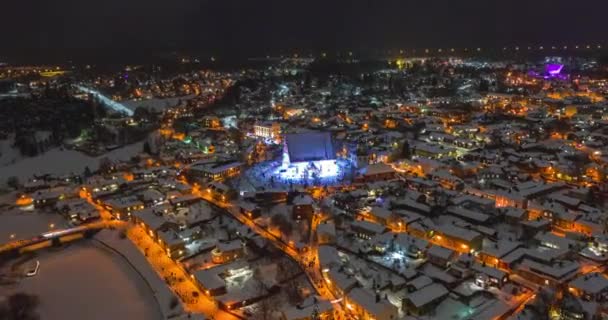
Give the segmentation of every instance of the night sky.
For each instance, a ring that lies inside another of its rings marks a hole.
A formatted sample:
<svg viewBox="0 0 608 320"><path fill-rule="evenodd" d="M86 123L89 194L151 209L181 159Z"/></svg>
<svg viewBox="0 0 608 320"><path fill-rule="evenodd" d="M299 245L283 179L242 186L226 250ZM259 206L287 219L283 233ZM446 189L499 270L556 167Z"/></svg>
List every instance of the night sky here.
<svg viewBox="0 0 608 320"><path fill-rule="evenodd" d="M2 7L0 56L42 57L59 56L64 57L118 55L131 56L175 50L217 55L265 55L283 51L328 50L347 50L400 48L497 47L512 45L542 44L546 45L603 44L608 38L608 26L605 17L608 7L608 1L602 0L351 0L241 0L21 0L3 2Z"/></svg>

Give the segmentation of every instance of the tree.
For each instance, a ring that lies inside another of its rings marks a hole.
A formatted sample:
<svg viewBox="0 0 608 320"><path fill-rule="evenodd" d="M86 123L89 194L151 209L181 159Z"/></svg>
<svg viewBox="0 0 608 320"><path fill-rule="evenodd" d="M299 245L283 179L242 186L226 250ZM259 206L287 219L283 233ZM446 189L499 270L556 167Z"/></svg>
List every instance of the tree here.
<svg viewBox="0 0 608 320"><path fill-rule="evenodd" d="M489 82L486 80L481 80L479 86L479 91L482 92L488 92L489 90Z"/></svg>
<svg viewBox="0 0 608 320"><path fill-rule="evenodd" d="M12 188L14 189L18 189L19 187L19 181L18 177L14 176L12 176L7 179L7 185Z"/></svg>
<svg viewBox="0 0 608 320"><path fill-rule="evenodd" d="M84 174L85 178L89 178L88 177L92 176L92 174L91 170L87 165L84 170Z"/></svg>
<svg viewBox="0 0 608 320"><path fill-rule="evenodd" d="M270 319L273 312L277 306L276 300L266 297L259 302L258 302L251 318L257 320L265 320ZM257 283L257 294L259 298L268 294L268 292L263 280L264 277L261 270L258 266L254 271L253 277Z"/></svg>
<svg viewBox="0 0 608 320"><path fill-rule="evenodd" d="M143 148L143 152L148 154L152 154L150 144L146 141L145 143L144 141Z"/></svg>
<svg viewBox="0 0 608 320"><path fill-rule="evenodd" d="M409 159L411 155L411 151L410 146L408 141L407 140L403 142L401 150L401 154L400 156L404 158Z"/></svg>
<svg viewBox="0 0 608 320"><path fill-rule="evenodd" d="M286 217L281 214L275 214L275 215L271 217L271 224L276 227L277 227L283 236L287 237L291 236L292 232L293 232L293 228L292 224L288 221Z"/></svg>
<svg viewBox="0 0 608 320"><path fill-rule="evenodd" d="M107 173L113 170L113 164L112 162L109 158L105 157L104 157L99 160L99 171L104 172L102 173Z"/></svg>
<svg viewBox="0 0 608 320"><path fill-rule="evenodd" d="M0 304L0 319L13 320L35 320L39 319L39 316L35 310L39 304L39 299L37 296L24 293L16 293L11 295L5 300L3 304Z"/></svg>
<svg viewBox="0 0 608 320"><path fill-rule="evenodd" d="M178 297L173 296L170 301L170 302L169 306L171 310L175 309L178 306L179 302L177 298Z"/></svg>

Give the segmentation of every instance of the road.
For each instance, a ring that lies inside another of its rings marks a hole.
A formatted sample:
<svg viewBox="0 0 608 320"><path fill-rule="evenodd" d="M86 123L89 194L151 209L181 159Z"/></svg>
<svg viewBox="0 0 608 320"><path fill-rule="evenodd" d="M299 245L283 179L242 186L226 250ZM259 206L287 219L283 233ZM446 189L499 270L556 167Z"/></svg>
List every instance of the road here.
<svg viewBox="0 0 608 320"><path fill-rule="evenodd" d="M134 112L122 104L111 99L107 97L98 91L81 85L76 85L75 87L84 92L91 94L97 98L106 106L118 112L126 114L128 116L133 116Z"/></svg>
<svg viewBox="0 0 608 320"><path fill-rule="evenodd" d="M219 201L215 199L208 193L193 187L193 194L197 195L213 205L222 209L243 224L247 226L253 231L266 239L276 247L301 265L311 284L313 285L319 296L326 300L333 302L334 311L338 314L340 319L347 319L345 311L339 302L341 297L337 297L328 289L319 264L317 246L310 246L306 254L301 253L291 246L284 243L283 240L259 225L245 215L241 214L239 208L231 203L226 201ZM314 234L320 218L317 223L313 223L311 227L311 234ZM313 266L309 267L309 262L313 262Z"/></svg>
<svg viewBox="0 0 608 320"><path fill-rule="evenodd" d="M181 264L168 257L160 245L147 233L140 226L129 224L123 221L115 220L110 212L100 205L94 202L86 192L80 191L80 197L86 200L98 210L102 219L102 223L108 224L118 228L126 228L127 237L131 240L142 253L153 268L157 273L167 284L171 289L181 300L185 310L192 313L200 313L217 320L236 320L238 318L218 308L214 299L204 294L195 284Z"/></svg>

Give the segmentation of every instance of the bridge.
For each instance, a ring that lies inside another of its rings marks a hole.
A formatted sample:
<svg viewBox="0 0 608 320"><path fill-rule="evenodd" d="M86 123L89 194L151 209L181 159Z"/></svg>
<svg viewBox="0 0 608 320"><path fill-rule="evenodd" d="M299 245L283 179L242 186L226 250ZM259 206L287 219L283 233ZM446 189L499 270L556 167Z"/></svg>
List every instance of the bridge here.
<svg viewBox="0 0 608 320"><path fill-rule="evenodd" d="M76 88L82 91L92 95L99 99L102 104L120 113L126 114L128 116L133 116L134 112L122 104L109 98L101 93L97 90L93 89L80 85L75 85Z"/></svg>
<svg viewBox="0 0 608 320"><path fill-rule="evenodd" d="M5 256L14 256L26 251L32 251L51 246L54 244L67 243L83 237L89 234L94 233L104 228L108 227L108 222L100 221L88 224L66 229L55 230L47 232L29 239L17 240L0 245L0 257Z"/></svg>

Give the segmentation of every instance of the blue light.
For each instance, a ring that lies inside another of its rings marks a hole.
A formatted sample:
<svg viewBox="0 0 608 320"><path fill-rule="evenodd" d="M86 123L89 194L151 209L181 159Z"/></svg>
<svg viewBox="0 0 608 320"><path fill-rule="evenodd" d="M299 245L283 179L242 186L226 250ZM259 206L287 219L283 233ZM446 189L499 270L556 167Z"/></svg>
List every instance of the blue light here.
<svg viewBox="0 0 608 320"><path fill-rule="evenodd" d="M281 166L276 169L275 174L281 178L288 181L305 180L312 180L316 178L320 179L337 177L340 173L340 167L335 160L323 160L319 161L289 163L285 160Z"/></svg>
<svg viewBox="0 0 608 320"><path fill-rule="evenodd" d="M133 110L129 109L122 104L115 101L105 96L98 91L93 89L88 88L80 85L75 86L80 90L93 95L97 97L103 104L112 109L118 112L126 114L128 116L133 116L134 114Z"/></svg>

